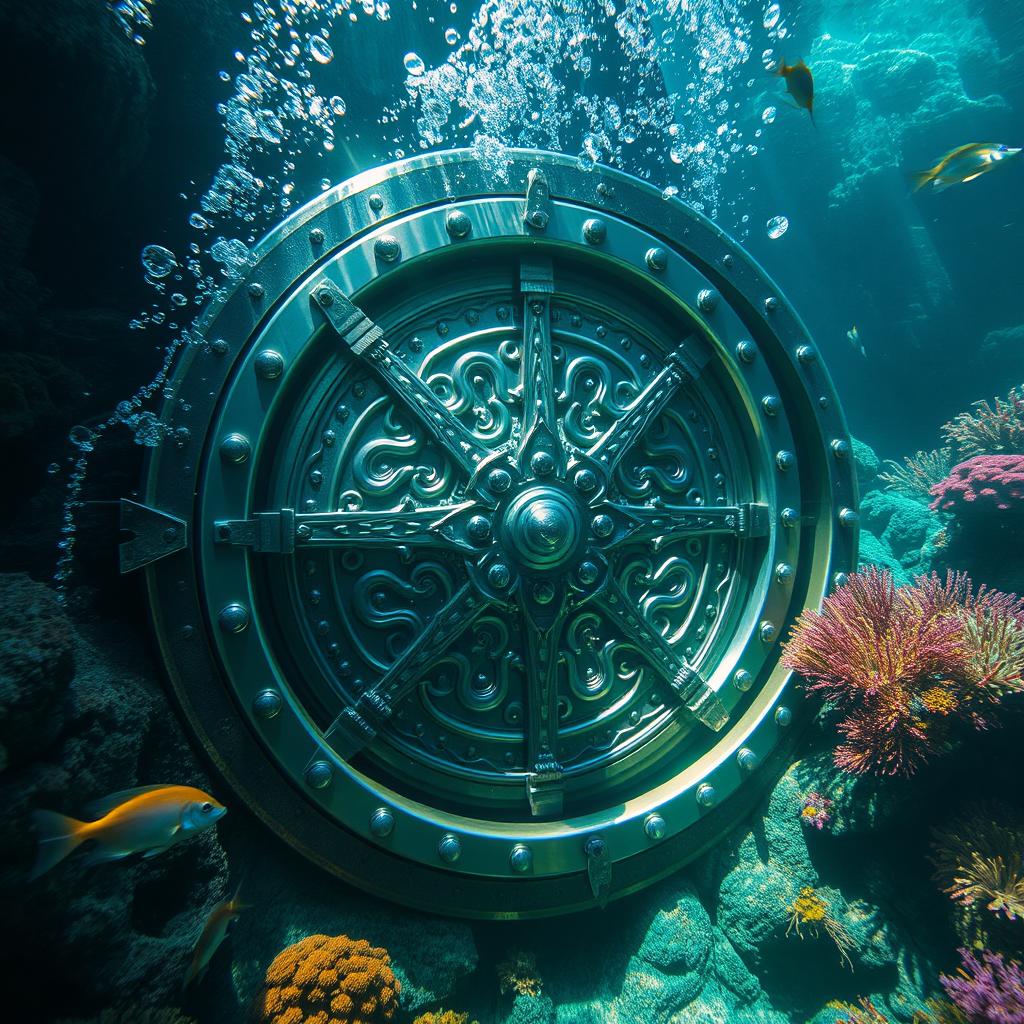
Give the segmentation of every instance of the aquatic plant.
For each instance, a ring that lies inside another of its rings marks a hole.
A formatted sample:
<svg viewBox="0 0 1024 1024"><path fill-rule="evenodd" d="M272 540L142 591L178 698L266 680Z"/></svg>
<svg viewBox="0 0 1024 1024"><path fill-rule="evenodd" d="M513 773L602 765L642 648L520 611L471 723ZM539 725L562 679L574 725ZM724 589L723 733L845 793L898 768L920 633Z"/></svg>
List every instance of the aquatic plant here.
<svg viewBox="0 0 1024 1024"><path fill-rule="evenodd" d="M951 450L946 447L936 450L916 452L913 456L904 457L903 466L892 460L885 460L885 465L891 468L879 474L879 479L885 483L886 489L925 502L931 502L931 488L947 477L952 467Z"/></svg>
<svg viewBox="0 0 1024 1024"><path fill-rule="evenodd" d="M961 412L941 428L944 439L963 457L1009 453L1024 454L1024 385L1012 387L1005 399L994 398L994 408L986 401L975 402L969 411Z"/></svg>
<svg viewBox="0 0 1024 1024"><path fill-rule="evenodd" d="M401 987L391 968L389 956L383 948L373 947L364 939L354 940L344 935L333 937L317 934L301 940L280 952L266 972L265 982L252 1007L252 1018L261 1024L372 1024L393 1020Z"/></svg>
<svg viewBox="0 0 1024 1024"><path fill-rule="evenodd" d="M835 1024L889 1024L888 1018L881 1014L870 1000L865 997L860 997L858 1007L848 1002L836 1001L829 1004L830 1008L842 1010L847 1016L836 1019Z"/></svg>
<svg viewBox="0 0 1024 1024"><path fill-rule="evenodd" d="M823 930L835 944L840 954L841 960L853 970L853 965L848 952L857 946L853 939L846 930L829 912L828 906L812 887L804 886L795 900L788 908L788 924L785 935L794 933L802 940L804 926L816 939Z"/></svg>
<svg viewBox="0 0 1024 1024"><path fill-rule="evenodd" d="M814 790L803 797L801 809L801 821L806 826L821 830L831 822L831 810L833 801Z"/></svg>
<svg viewBox="0 0 1024 1024"><path fill-rule="evenodd" d="M538 971L534 954L523 950L512 951L497 967L500 990L502 994L511 993L518 995L538 996L542 987L542 980Z"/></svg>
<svg viewBox="0 0 1024 1024"><path fill-rule="evenodd" d="M997 804L974 808L957 818L945 828L933 830L932 861L935 867L934 879L952 899L963 906L975 909L982 906L994 914L1012 921L1024 918L1024 865L1021 860L1024 847L1024 828L1012 822L1011 812Z"/></svg>
<svg viewBox="0 0 1024 1024"><path fill-rule="evenodd" d="M467 1024L469 1015L466 1013L459 1013L455 1011L447 1010L434 1012L429 1011L418 1016L413 1020L413 1024ZM475 1020L472 1024L479 1024Z"/></svg>
<svg viewBox="0 0 1024 1024"><path fill-rule="evenodd" d="M954 975L941 975L940 980L949 998L970 1024L1024 1024L1024 967L1019 961L1006 959L1002 954L988 950L981 951L981 960L967 948L960 948L961 965Z"/></svg>

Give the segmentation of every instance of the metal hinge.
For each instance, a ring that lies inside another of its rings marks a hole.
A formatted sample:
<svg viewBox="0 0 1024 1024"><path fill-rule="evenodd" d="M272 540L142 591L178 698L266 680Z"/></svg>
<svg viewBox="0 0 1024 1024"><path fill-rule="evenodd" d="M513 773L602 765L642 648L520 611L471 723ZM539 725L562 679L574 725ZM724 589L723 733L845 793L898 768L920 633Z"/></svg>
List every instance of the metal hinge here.
<svg viewBox="0 0 1024 1024"><path fill-rule="evenodd" d="M532 815L536 817L559 817L562 813L564 797L564 788L561 765L551 756L547 755L535 765L535 770L529 774L527 781L527 793Z"/></svg>
<svg viewBox="0 0 1024 1024"><path fill-rule="evenodd" d="M135 536L119 544L119 567L122 574L130 572L186 548L188 544L188 525L186 521L162 511L128 499L120 499L120 529Z"/></svg>
<svg viewBox="0 0 1024 1024"><path fill-rule="evenodd" d="M295 549L295 512L291 509L283 509L279 511L258 513L252 519L217 521L214 525L214 538L216 543L250 547L254 552L285 554L292 554Z"/></svg>
<svg viewBox="0 0 1024 1024"><path fill-rule="evenodd" d="M523 214L524 224L537 230L545 230L550 220L550 192L547 180L543 172L537 168L533 168L528 172L526 193Z"/></svg>
<svg viewBox="0 0 1024 1024"><path fill-rule="evenodd" d="M584 851L587 858L587 869L588 879L593 895L602 908L606 904L611 887L612 866L607 843L601 835L592 835L587 840L584 847Z"/></svg>
<svg viewBox="0 0 1024 1024"><path fill-rule="evenodd" d="M770 533L770 526L769 505L762 503L747 503L739 505L739 519L737 532L738 536L746 538L765 536Z"/></svg>
<svg viewBox="0 0 1024 1024"><path fill-rule="evenodd" d="M719 731L728 723L729 717L728 712L718 697L717 692L707 684L699 672L685 664L678 672L672 684L673 689L690 712L702 722L714 731Z"/></svg>

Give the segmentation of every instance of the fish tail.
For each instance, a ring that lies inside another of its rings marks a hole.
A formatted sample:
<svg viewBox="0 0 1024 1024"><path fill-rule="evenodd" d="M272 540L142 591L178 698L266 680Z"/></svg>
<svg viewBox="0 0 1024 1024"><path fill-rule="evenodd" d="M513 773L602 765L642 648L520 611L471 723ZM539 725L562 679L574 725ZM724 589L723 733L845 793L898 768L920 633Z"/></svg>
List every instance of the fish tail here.
<svg viewBox="0 0 1024 1024"><path fill-rule="evenodd" d="M934 179L935 173L933 169L917 172L911 174L912 191L916 192L925 186Z"/></svg>
<svg viewBox="0 0 1024 1024"><path fill-rule="evenodd" d="M37 833L37 858L29 879L36 879L48 871L72 852L86 837L86 824L75 819L47 810L37 810L32 813Z"/></svg>

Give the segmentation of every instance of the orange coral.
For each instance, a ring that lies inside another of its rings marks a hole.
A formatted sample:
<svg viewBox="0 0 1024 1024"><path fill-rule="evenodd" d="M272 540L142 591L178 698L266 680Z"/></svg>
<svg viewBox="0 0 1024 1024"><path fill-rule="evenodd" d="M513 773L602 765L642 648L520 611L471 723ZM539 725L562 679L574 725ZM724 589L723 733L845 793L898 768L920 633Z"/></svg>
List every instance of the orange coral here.
<svg viewBox="0 0 1024 1024"><path fill-rule="evenodd" d="M467 1024L468 1018L468 1013L459 1013L455 1011L447 1010L445 1011L427 1012L415 1018L412 1024ZM479 1024L474 1021L473 1024Z"/></svg>
<svg viewBox="0 0 1024 1024"><path fill-rule="evenodd" d="M279 954L267 970L264 986L253 1005L253 1019L260 1024L375 1024L392 1020L401 986L390 967L390 958L384 949L371 946L365 939L353 940L346 936L312 935L288 947Z"/></svg>
<svg viewBox="0 0 1024 1024"><path fill-rule="evenodd" d="M519 950L510 953L504 961L498 965L497 970L501 993L511 992L516 995L538 996L542 987L542 981L539 975L534 955L530 952Z"/></svg>

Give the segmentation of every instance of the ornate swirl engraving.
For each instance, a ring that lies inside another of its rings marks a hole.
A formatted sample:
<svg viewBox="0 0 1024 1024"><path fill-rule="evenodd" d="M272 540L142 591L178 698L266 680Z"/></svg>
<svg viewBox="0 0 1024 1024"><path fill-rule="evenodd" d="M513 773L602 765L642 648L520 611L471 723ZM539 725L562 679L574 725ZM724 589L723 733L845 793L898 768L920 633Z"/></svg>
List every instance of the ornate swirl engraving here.
<svg viewBox="0 0 1024 1024"><path fill-rule="evenodd" d="M591 356L581 356L571 360L566 369L565 390L559 397L559 405L565 407L562 424L566 439L584 451L589 449L614 421L621 417L640 389L633 379L617 379L622 370L612 361Z"/></svg>
<svg viewBox="0 0 1024 1024"><path fill-rule="evenodd" d="M615 641L600 642L602 618L592 611L585 611L574 618L567 627L565 643L569 685L572 692L585 701L599 700L609 694L617 680L614 663L614 656L616 645Z"/></svg>
<svg viewBox="0 0 1024 1024"><path fill-rule="evenodd" d="M513 416L504 401L515 379L500 359L494 355L478 351L472 351L459 356L450 373L434 372L428 379L428 383L453 414L464 419L471 418L470 430L483 442L493 447L499 447L510 438Z"/></svg>

